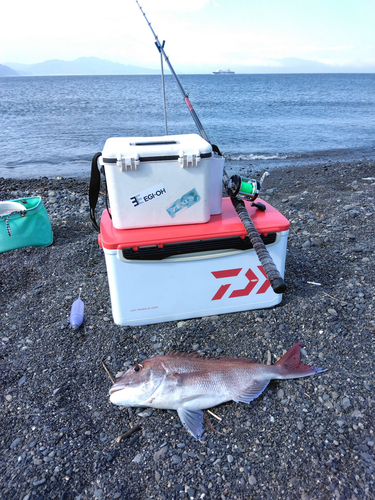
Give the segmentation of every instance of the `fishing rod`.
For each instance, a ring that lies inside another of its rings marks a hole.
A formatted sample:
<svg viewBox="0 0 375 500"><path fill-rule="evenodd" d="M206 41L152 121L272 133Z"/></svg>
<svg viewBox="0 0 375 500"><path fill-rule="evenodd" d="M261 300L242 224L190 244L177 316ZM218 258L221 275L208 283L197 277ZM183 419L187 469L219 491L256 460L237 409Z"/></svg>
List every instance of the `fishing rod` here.
<svg viewBox="0 0 375 500"><path fill-rule="evenodd" d="M253 222L246 208L243 198L253 202L258 196L261 186L259 182L251 180L235 175L230 178L224 168L223 173L223 183L226 191L246 231L261 264L271 284L273 291L278 294L283 293L286 289L286 285L266 247L255 227ZM219 148L210 141L191 103L188 95L185 91L177 75L174 70L164 49L164 42L161 44L138 0L135 0L145 19L155 39L155 44L158 50L162 55L178 86L190 113L197 127L200 134L212 147L215 152L221 155ZM252 203L258 208L265 210L264 205Z"/></svg>
<svg viewBox="0 0 375 500"><path fill-rule="evenodd" d="M164 44L165 43L161 44L158 37L153 29L151 24L148 20L145 13L137 0L135 0L153 34L155 39L155 44L159 52L163 55L164 59L170 70L177 84L187 106L201 135L207 142L211 144L211 143L189 99L189 97L182 86L182 85L169 60L169 59L164 50Z"/></svg>
<svg viewBox="0 0 375 500"><path fill-rule="evenodd" d="M164 113L165 131L165 135L168 135L167 118L166 106L165 91L164 68L163 70L163 56L160 50L159 49L158 44L157 47L160 53L161 61L161 65L162 85L162 89L163 101ZM165 42L164 40L162 46L164 49Z"/></svg>

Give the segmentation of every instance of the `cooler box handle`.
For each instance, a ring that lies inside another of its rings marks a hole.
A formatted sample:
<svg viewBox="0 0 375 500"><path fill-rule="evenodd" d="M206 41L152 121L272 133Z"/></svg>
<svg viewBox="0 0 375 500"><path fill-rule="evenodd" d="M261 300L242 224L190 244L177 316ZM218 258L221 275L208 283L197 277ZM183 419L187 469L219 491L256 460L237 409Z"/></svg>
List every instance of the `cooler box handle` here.
<svg viewBox="0 0 375 500"><path fill-rule="evenodd" d="M200 152L201 151L197 150L191 152L187 152L187 153L182 150L179 151L179 156L178 160L181 165L182 168L187 168L191 167L195 168L198 164L201 159Z"/></svg>

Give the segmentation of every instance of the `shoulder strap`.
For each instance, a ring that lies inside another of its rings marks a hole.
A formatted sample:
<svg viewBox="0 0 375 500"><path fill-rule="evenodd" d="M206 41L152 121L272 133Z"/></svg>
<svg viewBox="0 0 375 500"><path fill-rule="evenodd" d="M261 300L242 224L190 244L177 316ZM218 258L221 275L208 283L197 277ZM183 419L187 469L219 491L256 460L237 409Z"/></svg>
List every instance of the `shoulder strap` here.
<svg viewBox="0 0 375 500"><path fill-rule="evenodd" d="M95 210L97 203L99 194L100 186L100 171L98 165L98 159L103 153L99 152L94 155L92 160L91 169L91 175L89 189L89 195L90 217L93 225L96 230L100 233L100 229L96 221L95 214Z"/></svg>

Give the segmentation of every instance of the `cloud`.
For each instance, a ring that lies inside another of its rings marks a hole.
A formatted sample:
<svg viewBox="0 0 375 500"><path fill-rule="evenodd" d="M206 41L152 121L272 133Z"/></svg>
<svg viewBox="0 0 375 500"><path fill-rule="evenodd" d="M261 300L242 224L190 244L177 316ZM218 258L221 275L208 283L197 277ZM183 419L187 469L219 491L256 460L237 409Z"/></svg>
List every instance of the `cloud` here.
<svg viewBox="0 0 375 500"><path fill-rule="evenodd" d="M249 58L241 60L235 62L235 64L239 64L242 66L252 66L273 67L282 67L283 65L284 64L280 60L264 58Z"/></svg>
<svg viewBox="0 0 375 500"><path fill-rule="evenodd" d="M316 60L324 64L338 69L347 67L360 68L366 69L369 66L374 66L375 62L375 58L364 59L358 60L351 58L346 58L338 59L332 58L326 57L328 58L320 58Z"/></svg>
<svg viewBox="0 0 375 500"><path fill-rule="evenodd" d="M330 47L325 48L322 50L331 51L345 51L350 50L355 48L355 46L351 45L346 45L348 46L342 45L344 46Z"/></svg>

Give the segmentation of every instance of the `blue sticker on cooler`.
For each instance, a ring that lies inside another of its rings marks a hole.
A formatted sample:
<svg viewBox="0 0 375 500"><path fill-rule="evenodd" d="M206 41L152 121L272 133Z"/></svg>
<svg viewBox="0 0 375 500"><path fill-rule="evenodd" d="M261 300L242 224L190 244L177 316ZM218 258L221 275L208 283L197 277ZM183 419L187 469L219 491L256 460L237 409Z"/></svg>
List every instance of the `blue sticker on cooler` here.
<svg viewBox="0 0 375 500"><path fill-rule="evenodd" d="M166 209L169 215L173 218L179 213L184 210L191 207L195 204L201 200L200 196L195 188L186 193L180 198L173 203Z"/></svg>

